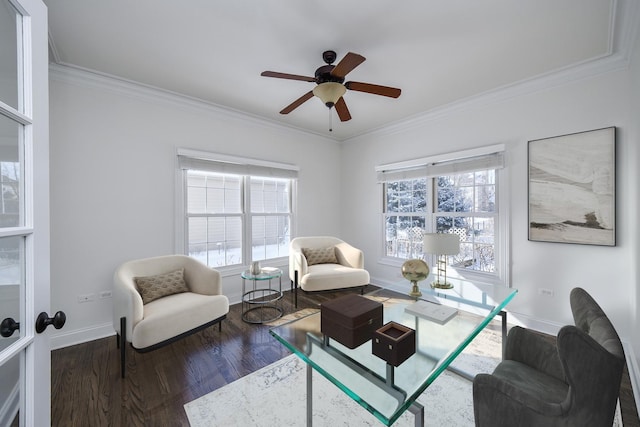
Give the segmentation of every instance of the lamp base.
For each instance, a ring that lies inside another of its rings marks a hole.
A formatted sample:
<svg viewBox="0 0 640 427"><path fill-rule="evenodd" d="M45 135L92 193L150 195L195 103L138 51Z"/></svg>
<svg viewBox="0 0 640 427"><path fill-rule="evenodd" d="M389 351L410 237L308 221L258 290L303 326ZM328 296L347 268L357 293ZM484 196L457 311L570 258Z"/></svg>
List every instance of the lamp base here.
<svg viewBox="0 0 640 427"><path fill-rule="evenodd" d="M443 282L435 281L431 283L431 288L438 289L452 289L453 287L453 285L449 282Z"/></svg>
<svg viewBox="0 0 640 427"><path fill-rule="evenodd" d="M423 295L422 294L418 285L417 282L413 281L412 284L412 288L408 295L414 298L418 298Z"/></svg>

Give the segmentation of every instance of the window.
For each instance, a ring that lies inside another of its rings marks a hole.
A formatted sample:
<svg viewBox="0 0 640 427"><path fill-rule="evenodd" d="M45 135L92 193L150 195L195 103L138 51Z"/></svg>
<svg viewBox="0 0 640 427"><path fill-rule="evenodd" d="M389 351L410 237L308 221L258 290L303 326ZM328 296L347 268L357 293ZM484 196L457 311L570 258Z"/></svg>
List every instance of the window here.
<svg viewBox="0 0 640 427"><path fill-rule="evenodd" d="M242 242L242 176L223 175L203 171L187 170L187 221L188 239L187 254L196 258L212 267L218 267L243 263Z"/></svg>
<svg viewBox="0 0 640 427"><path fill-rule="evenodd" d="M182 251L214 268L241 266L247 265L254 261L266 261L287 258L293 219L293 193L296 171L292 169L281 169L271 166L236 163L241 160L225 161L196 158L178 155L179 164L182 175L183 189L182 201L184 223L181 227L184 231Z"/></svg>
<svg viewBox="0 0 640 427"><path fill-rule="evenodd" d="M258 261L287 256L290 238L291 210L291 182L287 179L281 179L250 177L250 186L252 245L252 261Z"/></svg>
<svg viewBox="0 0 640 427"><path fill-rule="evenodd" d="M449 266L461 270L505 278L506 229L505 215L500 213L498 199L499 176L502 170L503 158L502 151L472 156L465 153L454 153L444 160L419 159L408 164L387 165L378 168L379 178L383 185L384 255L388 258L406 259L423 257L423 233L456 233L460 238L460 254L448 257ZM497 146L487 147L487 151L494 151Z"/></svg>
<svg viewBox="0 0 640 427"><path fill-rule="evenodd" d="M426 223L428 194L426 177L418 179L404 180L386 182L384 188L386 255L405 259L414 258L422 254L422 238Z"/></svg>
<svg viewBox="0 0 640 427"><path fill-rule="evenodd" d="M495 178L495 169L485 170L439 177L435 178L437 203L435 207L433 218L435 222L434 231L440 233L456 233L460 238L460 254L451 257L450 264L455 267L461 267L466 269L491 273L495 272L495 240L496 230L495 225L498 220L495 197L497 184Z"/></svg>

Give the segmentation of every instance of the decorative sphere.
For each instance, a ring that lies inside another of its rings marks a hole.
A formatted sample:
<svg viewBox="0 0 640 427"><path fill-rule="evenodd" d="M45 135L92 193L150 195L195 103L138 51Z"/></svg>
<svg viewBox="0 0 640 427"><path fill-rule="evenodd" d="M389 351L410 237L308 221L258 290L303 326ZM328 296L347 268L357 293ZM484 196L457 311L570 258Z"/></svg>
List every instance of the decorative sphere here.
<svg viewBox="0 0 640 427"><path fill-rule="evenodd" d="M426 262L420 259L411 259L404 262L401 269L402 274L404 278L412 282L416 282L424 280L428 277L430 270Z"/></svg>

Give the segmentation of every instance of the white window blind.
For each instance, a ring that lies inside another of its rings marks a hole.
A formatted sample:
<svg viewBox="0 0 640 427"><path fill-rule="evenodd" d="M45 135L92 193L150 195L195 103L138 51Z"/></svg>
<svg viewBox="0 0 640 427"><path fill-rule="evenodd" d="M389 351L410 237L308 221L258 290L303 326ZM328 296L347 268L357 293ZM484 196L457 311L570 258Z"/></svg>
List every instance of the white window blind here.
<svg viewBox="0 0 640 427"><path fill-rule="evenodd" d="M477 156L437 162L426 163L421 165L395 169L393 168L379 170L377 173L378 182L387 182L403 180L442 176L489 169L500 169L504 167L504 156L503 152L496 152Z"/></svg>
<svg viewBox="0 0 640 427"><path fill-rule="evenodd" d="M195 170L228 174L258 176L263 177L284 178L295 179L298 175L298 170L294 168L279 167L266 165L254 164L249 161L241 162L213 160L187 156L188 155L178 155L178 160L180 169L189 170Z"/></svg>
<svg viewBox="0 0 640 427"><path fill-rule="evenodd" d="M394 170L388 170L378 171L377 176L378 182L386 182L407 180L414 179L424 178L427 176L427 172L426 165L415 168L400 169Z"/></svg>
<svg viewBox="0 0 640 427"><path fill-rule="evenodd" d="M469 158L430 164L426 166L427 174L428 177L432 177L449 175L491 169L502 169L504 166L504 160L503 153L493 153L491 154Z"/></svg>

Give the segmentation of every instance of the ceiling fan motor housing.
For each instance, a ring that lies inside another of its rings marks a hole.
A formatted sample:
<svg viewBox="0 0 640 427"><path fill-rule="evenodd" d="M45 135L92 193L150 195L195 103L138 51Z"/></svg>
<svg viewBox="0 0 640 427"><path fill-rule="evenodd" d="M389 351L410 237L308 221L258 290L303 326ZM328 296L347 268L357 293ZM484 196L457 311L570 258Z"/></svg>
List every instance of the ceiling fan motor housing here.
<svg viewBox="0 0 640 427"><path fill-rule="evenodd" d="M331 75L331 71L336 67L333 65L326 65L318 68L315 73L316 83L319 84L327 82L343 83L345 79L344 77L339 77Z"/></svg>

